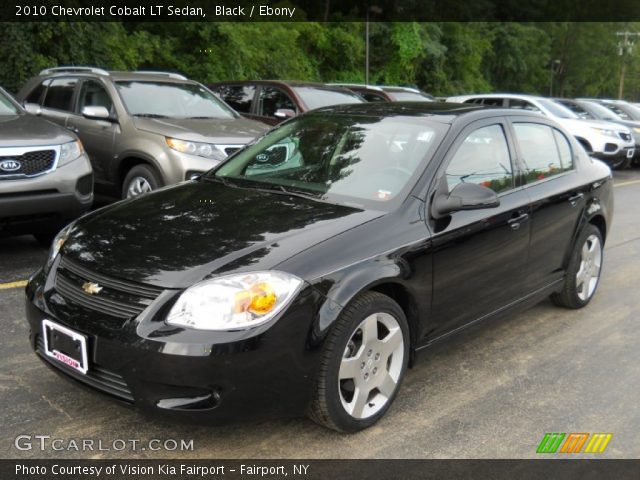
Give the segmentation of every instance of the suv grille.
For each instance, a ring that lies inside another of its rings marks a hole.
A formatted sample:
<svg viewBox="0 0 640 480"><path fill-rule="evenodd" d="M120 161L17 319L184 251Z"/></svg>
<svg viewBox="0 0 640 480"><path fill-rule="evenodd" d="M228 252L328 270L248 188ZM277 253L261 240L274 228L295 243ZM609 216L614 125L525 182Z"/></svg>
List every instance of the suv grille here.
<svg viewBox="0 0 640 480"><path fill-rule="evenodd" d="M133 403L134 399L130 390L125 380L119 375L90 362L88 372L84 375L73 370L60 363L50 359L44 352L44 342L41 334L36 335L36 353L53 367L76 380L107 394L111 395L121 400L129 403Z"/></svg>
<svg viewBox="0 0 640 480"><path fill-rule="evenodd" d="M631 134L626 133L622 132L618 132L619 137L625 141L631 141L632 137L631 138Z"/></svg>
<svg viewBox="0 0 640 480"><path fill-rule="evenodd" d="M137 316L150 305L153 300L158 297L163 290L160 288L126 281L105 276L91 271L63 256L56 272L55 283L55 290L63 299L87 309L96 311L120 319L127 319ZM88 282L95 283L102 287L98 293L94 294L86 293L83 289L83 285Z"/></svg>
<svg viewBox="0 0 640 480"><path fill-rule="evenodd" d="M0 156L0 162L8 160L15 160L21 164L19 169L11 171L6 171L0 170L0 177L7 176L17 175L32 176L44 173L52 169L55 164L56 154L56 150L38 150L36 151L29 151L17 156Z"/></svg>

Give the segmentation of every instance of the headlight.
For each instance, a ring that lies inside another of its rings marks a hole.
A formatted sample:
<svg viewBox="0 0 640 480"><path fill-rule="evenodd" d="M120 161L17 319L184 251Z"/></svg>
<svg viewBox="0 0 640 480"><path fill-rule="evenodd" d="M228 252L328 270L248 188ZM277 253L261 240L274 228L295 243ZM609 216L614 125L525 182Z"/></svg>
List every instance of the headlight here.
<svg viewBox="0 0 640 480"><path fill-rule="evenodd" d="M73 160L79 157L84 151L82 143L78 140L70 142L61 145L60 154L60 163L65 163L69 161Z"/></svg>
<svg viewBox="0 0 640 480"><path fill-rule="evenodd" d="M605 129L592 127L592 131L593 130L602 135L613 137L617 138L617 135L615 131L609 129Z"/></svg>
<svg viewBox="0 0 640 480"><path fill-rule="evenodd" d="M297 277L283 272L270 271L224 276L196 284L182 293L170 311L166 320L168 324L200 330L235 330L251 328L267 322L285 308L302 286L303 281Z"/></svg>
<svg viewBox="0 0 640 480"><path fill-rule="evenodd" d="M205 143L188 141L167 137L166 138L166 142L169 147L180 152L212 159L221 161L227 157L226 153L216 145Z"/></svg>
<svg viewBox="0 0 640 480"><path fill-rule="evenodd" d="M52 243L46 265L45 266L45 271L48 271L66 241L71 230L74 224L72 223L62 229L55 237Z"/></svg>

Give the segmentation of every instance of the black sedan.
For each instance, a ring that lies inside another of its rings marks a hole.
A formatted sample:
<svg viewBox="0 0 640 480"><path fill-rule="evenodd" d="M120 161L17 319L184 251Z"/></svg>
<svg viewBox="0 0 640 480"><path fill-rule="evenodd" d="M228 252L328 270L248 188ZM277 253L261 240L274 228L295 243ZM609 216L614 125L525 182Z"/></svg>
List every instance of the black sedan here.
<svg viewBox="0 0 640 480"><path fill-rule="evenodd" d="M457 104L381 103L328 107L288 120L200 178L92 212L65 228L55 239L47 264L28 282L26 305L33 349L47 365L63 376L131 405L185 419L221 421L307 414L322 425L342 431L355 431L372 425L388 410L417 352L477 322L530 305L550 296L560 307L581 308L588 304L598 285L603 258L603 246L612 217L612 182L609 167L589 156L559 125L534 113Z"/></svg>

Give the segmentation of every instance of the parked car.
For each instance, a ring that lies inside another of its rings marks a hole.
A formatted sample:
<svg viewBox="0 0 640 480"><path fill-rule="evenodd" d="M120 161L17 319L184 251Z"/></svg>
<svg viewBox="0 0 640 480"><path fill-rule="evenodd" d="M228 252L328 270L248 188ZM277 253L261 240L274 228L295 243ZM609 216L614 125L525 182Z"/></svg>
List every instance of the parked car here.
<svg viewBox="0 0 640 480"><path fill-rule="evenodd" d="M416 353L437 341L478 322L550 297L560 306L579 309L589 303L598 285L604 244L614 211L611 169L589 155L558 123L531 112L437 103L374 103L323 108L300 116L275 129L216 168L197 179L97 210L60 231L45 266L28 283L26 303L31 345L42 360L64 376L132 405L183 419L218 422L263 417L309 415L320 424L342 431L355 431L372 425L388 410Z"/></svg>
<svg viewBox="0 0 640 480"><path fill-rule="evenodd" d="M222 102L205 87L178 74L158 72L111 72L91 67L62 67L43 70L38 76L30 80L18 94L19 101L40 106L42 116L76 133L84 144L94 169L96 183L105 191L125 198L149 192L162 186L184 181L205 172L267 130L264 125L243 118Z"/></svg>
<svg viewBox="0 0 640 480"><path fill-rule="evenodd" d="M269 125L275 125L287 119L316 108L340 104L359 103L364 102L361 98L345 88L310 82L266 80L258 81L230 81L211 84L209 88L234 109L246 117L263 122Z"/></svg>
<svg viewBox="0 0 640 480"><path fill-rule="evenodd" d="M597 102L609 109L625 120L640 121L640 107L637 106L622 100L600 99L579 99L582 100L588 100Z"/></svg>
<svg viewBox="0 0 640 480"><path fill-rule="evenodd" d="M359 95L368 102L412 101L429 102L434 101L434 97L415 88L396 86L378 86L359 84L334 84L348 89Z"/></svg>
<svg viewBox="0 0 640 480"><path fill-rule="evenodd" d="M570 99L559 98L554 100L571 110L581 118L595 120L604 120L623 125L631 130L635 144L635 151L633 159L629 158L622 167L627 167L631 164L632 160L638 161L640 157L640 121L625 120L613 111L602 104L598 102L590 100Z"/></svg>
<svg viewBox="0 0 640 480"><path fill-rule="evenodd" d="M635 144L632 133L628 128L614 123L597 120L584 120L567 108L550 99L528 95L506 94L485 94L450 97L447 101L459 102L526 110L539 113L556 121L574 136L590 155L605 161L613 168L622 168L635 155Z"/></svg>
<svg viewBox="0 0 640 480"><path fill-rule="evenodd" d="M34 234L41 243L49 246L52 238L63 226L89 209L93 201L93 185L91 165L81 143L73 133L41 118L31 115L4 90L0 87L0 236L23 234Z"/></svg>

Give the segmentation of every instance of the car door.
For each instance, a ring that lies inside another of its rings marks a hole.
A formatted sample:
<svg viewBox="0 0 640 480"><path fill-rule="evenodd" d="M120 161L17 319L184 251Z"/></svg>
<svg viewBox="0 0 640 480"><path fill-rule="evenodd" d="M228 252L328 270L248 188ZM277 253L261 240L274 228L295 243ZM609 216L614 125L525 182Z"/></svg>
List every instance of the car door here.
<svg viewBox="0 0 640 480"><path fill-rule="evenodd" d="M513 145L510 139L506 122L496 118L473 123L460 133L441 165L436 182L446 181L449 193L460 182L474 182L494 190L501 204L496 208L460 211L432 223L433 261L433 290L432 319L436 329L430 334L436 337L489 314L521 297L524 291L525 272L530 235L529 200L526 192L519 186Z"/></svg>
<svg viewBox="0 0 640 480"><path fill-rule="evenodd" d="M73 108L77 83L78 79L74 77L56 77L50 81L46 90L42 104L42 116L51 121L55 122L61 126L65 127L67 119Z"/></svg>
<svg viewBox="0 0 640 480"><path fill-rule="evenodd" d="M79 136L90 159L96 180L104 182L108 180L107 176L114 153L115 138L120 134L120 127L110 94L102 83L93 79L84 79L80 84L74 111L68 115L66 125L71 130ZM100 106L106 108L110 115L110 119L99 119L87 118L82 115L83 107L95 107Z"/></svg>
<svg viewBox="0 0 640 480"><path fill-rule="evenodd" d="M259 93L256 114L256 120L262 121L271 125L275 125L285 120L286 117L277 118L276 113L279 110L290 110L297 113L298 110L294 101L283 89L269 85L261 85Z"/></svg>
<svg viewBox="0 0 640 480"><path fill-rule="evenodd" d="M557 128L540 120L514 117L510 119L518 158L525 188L531 201L531 239L527 280L527 290L533 292L563 278L568 254L581 212L585 205L588 186L583 184L575 168L575 151L569 138Z"/></svg>

